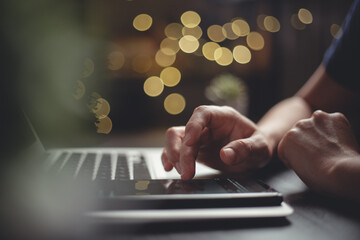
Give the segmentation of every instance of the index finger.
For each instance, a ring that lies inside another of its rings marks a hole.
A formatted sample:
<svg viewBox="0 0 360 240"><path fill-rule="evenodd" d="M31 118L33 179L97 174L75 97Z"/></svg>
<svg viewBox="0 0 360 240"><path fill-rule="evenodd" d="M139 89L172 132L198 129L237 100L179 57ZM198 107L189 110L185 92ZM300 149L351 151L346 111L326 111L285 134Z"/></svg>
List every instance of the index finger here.
<svg viewBox="0 0 360 240"><path fill-rule="evenodd" d="M180 170L181 178L185 180L190 179L195 175L195 163L198 153L201 142L202 136L204 132L207 128L211 119L211 112L208 107L204 106L200 106L194 110L193 114L186 125L184 139L181 147L180 154Z"/></svg>
<svg viewBox="0 0 360 240"><path fill-rule="evenodd" d="M207 127L211 119L211 110L210 112L207 106L198 106L194 111L187 124L186 123L185 132L183 143L188 146L196 145L200 142L203 130Z"/></svg>

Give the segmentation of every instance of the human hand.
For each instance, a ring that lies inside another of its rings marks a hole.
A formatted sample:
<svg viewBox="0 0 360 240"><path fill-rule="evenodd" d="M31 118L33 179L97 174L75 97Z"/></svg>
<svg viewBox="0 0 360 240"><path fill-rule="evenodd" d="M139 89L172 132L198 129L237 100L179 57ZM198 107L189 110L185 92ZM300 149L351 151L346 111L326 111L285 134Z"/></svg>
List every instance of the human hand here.
<svg viewBox="0 0 360 240"><path fill-rule="evenodd" d="M331 193L339 195L347 195L349 198L354 193L351 182L359 181L359 171L356 179L350 177L355 170L354 166L359 166L359 148L351 129L349 122L343 114L339 113L334 113L330 114L320 111L315 111L311 118L302 120L296 123L294 127L284 135L278 146L278 153L279 157L286 165L294 170L297 174L310 188L320 192Z"/></svg>
<svg viewBox="0 0 360 240"><path fill-rule="evenodd" d="M227 172L243 172L250 169L263 166L270 160L272 153L272 148L270 148L266 138L257 128L257 126L251 121L232 108L228 107L210 106L201 106L195 109L186 126L169 128L166 133L166 145L162 154L162 162L165 170L170 171L174 166L183 179L191 179L195 174L195 160L216 169Z"/></svg>

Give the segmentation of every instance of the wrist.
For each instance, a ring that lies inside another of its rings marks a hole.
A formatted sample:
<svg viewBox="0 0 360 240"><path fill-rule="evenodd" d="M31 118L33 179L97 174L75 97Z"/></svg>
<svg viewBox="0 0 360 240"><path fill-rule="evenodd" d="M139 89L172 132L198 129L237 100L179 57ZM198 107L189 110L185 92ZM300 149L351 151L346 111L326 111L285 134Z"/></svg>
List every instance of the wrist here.
<svg viewBox="0 0 360 240"><path fill-rule="evenodd" d="M331 181L333 185L334 193L337 195L360 202L360 190L356 188L354 190L354 186L360 186L360 156L358 152L353 152L348 156L343 158L336 161L331 169L329 173L331 177Z"/></svg>

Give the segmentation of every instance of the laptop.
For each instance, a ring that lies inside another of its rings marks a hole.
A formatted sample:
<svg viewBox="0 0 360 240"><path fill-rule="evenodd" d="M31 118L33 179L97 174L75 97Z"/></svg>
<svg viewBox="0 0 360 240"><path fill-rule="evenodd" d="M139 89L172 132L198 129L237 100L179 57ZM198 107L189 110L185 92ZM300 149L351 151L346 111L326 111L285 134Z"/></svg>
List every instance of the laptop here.
<svg viewBox="0 0 360 240"><path fill-rule="evenodd" d="M26 115L24 113L24 124L23 129L28 128L34 141L24 153L27 159L31 159L36 170L34 175L38 185L24 183L24 188L34 188L32 196L34 200L27 207L33 208L32 204L38 205L39 202L45 202L49 208L59 208L56 213L68 212L68 205L71 210L69 216L76 212L92 223L140 223L216 219L236 219L285 217L293 213L293 209L284 202L281 194L262 183L252 179L231 178L223 175L218 171L197 163L195 179L190 181L181 181L178 173L174 170L167 172L163 169L160 158L163 148L76 148L44 149L39 138ZM50 200L43 199L43 195L51 195ZM55 184L44 187L48 181ZM78 205L83 211L77 211ZM69 205L63 203L70 200ZM43 210L40 206L40 211L47 211ZM38 177L40 173L43 177Z"/></svg>

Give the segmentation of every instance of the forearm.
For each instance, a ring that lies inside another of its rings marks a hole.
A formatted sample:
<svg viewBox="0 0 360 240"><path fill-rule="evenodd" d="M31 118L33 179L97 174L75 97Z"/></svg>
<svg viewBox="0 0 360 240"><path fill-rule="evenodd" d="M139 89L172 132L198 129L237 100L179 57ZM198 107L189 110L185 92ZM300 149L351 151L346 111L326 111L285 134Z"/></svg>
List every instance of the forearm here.
<svg viewBox="0 0 360 240"><path fill-rule="evenodd" d="M300 97L296 96L289 98L282 101L269 110L258 123L259 130L266 136L272 152L275 150L279 142L285 133L298 121L302 119L307 118L311 116L312 110L308 103Z"/></svg>
<svg viewBox="0 0 360 240"><path fill-rule="evenodd" d="M294 97L285 100L274 106L258 123L259 129L267 138L270 145L270 149L274 150L285 133L299 120L310 117L313 111L319 109L330 112L338 111L343 112L350 106L354 105L358 98L351 91L346 89L333 80L326 72L326 70L322 64L318 68L310 78Z"/></svg>

